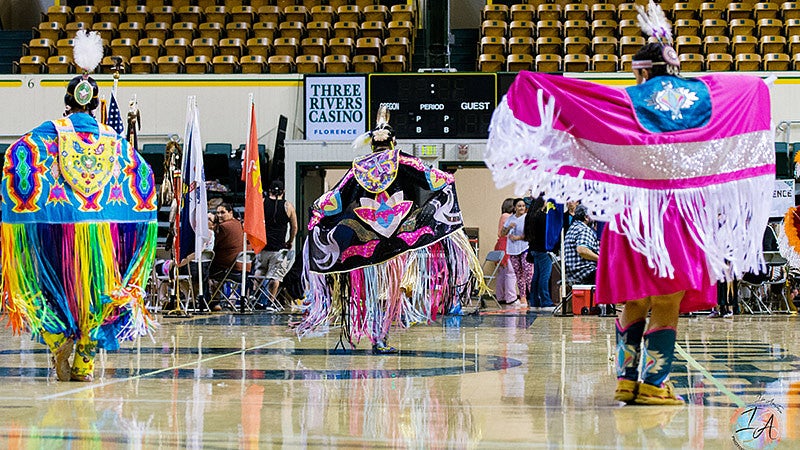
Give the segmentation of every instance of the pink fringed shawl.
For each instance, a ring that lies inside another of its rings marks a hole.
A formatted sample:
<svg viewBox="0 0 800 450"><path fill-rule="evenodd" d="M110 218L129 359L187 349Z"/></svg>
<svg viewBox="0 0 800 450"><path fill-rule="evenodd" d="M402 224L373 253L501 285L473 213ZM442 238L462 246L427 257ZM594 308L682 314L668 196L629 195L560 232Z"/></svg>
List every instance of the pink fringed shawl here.
<svg viewBox="0 0 800 450"><path fill-rule="evenodd" d="M698 78L706 87L711 106L710 118L703 126L675 131L653 132L644 127L634 108L634 103L626 90L569 78L535 73L521 72L494 113L485 158L499 187L515 183L518 192L543 192L560 202L581 199L596 219L609 222L612 229L626 236L634 249L645 256L660 276L672 276L674 269L664 246L663 215L669 202L675 200L684 220L691 224L694 241L704 250L712 279L724 280L762 266L761 239L768 217L774 170L774 147L768 86L758 77L731 75L711 75ZM668 81L673 77L659 77L653 80Z"/></svg>

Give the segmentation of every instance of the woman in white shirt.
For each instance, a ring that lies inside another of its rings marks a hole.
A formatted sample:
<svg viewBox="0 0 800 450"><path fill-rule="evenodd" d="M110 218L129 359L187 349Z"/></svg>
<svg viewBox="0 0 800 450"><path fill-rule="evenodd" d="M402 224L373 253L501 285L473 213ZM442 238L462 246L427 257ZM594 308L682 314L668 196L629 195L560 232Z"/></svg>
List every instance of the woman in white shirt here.
<svg viewBox="0 0 800 450"><path fill-rule="evenodd" d="M501 231L501 234L508 237L506 251L516 276L518 295L518 301L522 300L523 306L527 306L527 296L532 277L533 267L526 259L528 244L524 237L524 225L527 208L525 202L521 197L514 200L515 213L507 219Z"/></svg>

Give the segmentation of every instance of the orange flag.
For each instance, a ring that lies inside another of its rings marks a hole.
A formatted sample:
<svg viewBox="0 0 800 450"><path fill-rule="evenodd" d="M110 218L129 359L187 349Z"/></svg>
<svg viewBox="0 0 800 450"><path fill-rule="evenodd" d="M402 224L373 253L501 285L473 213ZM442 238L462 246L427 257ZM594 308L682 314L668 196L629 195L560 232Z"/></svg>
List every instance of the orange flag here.
<svg viewBox="0 0 800 450"><path fill-rule="evenodd" d="M258 148L258 138L254 102L251 102L251 113L249 134L243 160L242 180L245 184L245 196L244 231L253 250L258 253L266 246L266 235L263 205L262 187Z"/></svg>

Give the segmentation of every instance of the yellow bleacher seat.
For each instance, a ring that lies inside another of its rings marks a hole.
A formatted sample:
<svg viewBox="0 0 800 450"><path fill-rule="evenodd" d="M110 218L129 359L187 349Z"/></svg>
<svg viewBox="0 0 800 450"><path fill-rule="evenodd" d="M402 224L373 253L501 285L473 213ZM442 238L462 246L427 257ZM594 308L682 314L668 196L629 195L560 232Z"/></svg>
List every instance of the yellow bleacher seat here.
<svg viewBox="0 0 800 450"><path fill-rule="evenodd" d="M535 40L531 37L513 37L508 40L508 54L533 54L535 46ZM570 39L571 38L566 38L565 42Z"/></svg>
<svg viewBox="0 0 800 450"><path fill-rule="evenodd" d="M87 24L80 22L71 22L66 24L64 28L65 30L65 38L74 38L78 30L88 30Z"/></svg>
<svg viewBox="0 0 800 450"><path fill-rule="evenodd" d="M614 54L596 54L592 56L591 65L591 70L594 72L616 72L618 68L618 57Z"/></svg>
<svg viewBox="0 0 800 450"><path fill-rule="evenodd" d="M588 21L584 20L568 20L564 22L564 37L590 37L590 26Z"/></svg>
<svg viewBox="0 0 800 450"><path fill-rule="evenodd" d="M148 38L154 38L162 40L166 40L170 35L169 25L165 22L150 22L145 25L145 36Z"/></svg>
<svg viewBox="0 0 800 450"><path fill-rule="evenodd" d="M761 64L761 56L755 53L744 53L735 55L735 64L734 66L736 71L759 71Z"/></svg>
<svg viewBox="0 0 800 450"><path fill-rule="evenodd" d="M635 7L635 3L631 2L632 3L624 3L619 5L617 9L617 14L616 19L620 21L625 20L636 20L638 15L638 11Z"/></svg>
<svg viewBox="0 0 800 450"><path fill-rule="evenodd" d="M129 59L136 54L138 50L135 43L134 39L124 38L117 38L119 39L112 40L110 44L111 54L117 56L122 56Z"/></svg>
<svg viewBox="0 0 800 450"><path fill-rule="evenodd" d="M123 57L111 56L105 56L101 61L100 65L100 69L101 73L111 74L115 72L117 65L117 61L121 60L119 65L121 73L131 73L130 65L129 64L129 60Z"/></svg>
<svg viewBox="0 0 800 450"><path fill-rule="evenodd" d="M316 37L310 37L302 40L301 43L302 54L307 55L316 55L322 58L327 54L327 40L322 38ZM372 39L371 37L366 39Z"/></svg>
<svg viewBox="0 0 800 450"><path fill-rule="evenodd" d="M382 56L382 43L380 39L371 37L363 37L356 40L356 54L358 55L369 54L374 55L379 58Z"/></svg>
<svg viewBox="0 0 800 450"><path fill-rule="evenodd" d="M690 19L679 19L674 22L674 35L679 36L699 36L700 30L700 24L698 20Z"/></svg>
<svg viewBox="0 0 800 450"><path fill-rule="evenodd" d="M481 36L493 36L504 37L507 33L507 24L503 21L487 20L482 22L481 29ZM394 21L390 23L390 31L391 29L391 24L395 23Z"/></svg>
<svg viewBox="0 0 800 450"><path fill-rule="evenodd" d="M534 63L534 57L530 54L509 54L506 60L506 66L505 70L509 72L518 72L522 70L532 70Z"/></svg>
<svg viewBox="0 0 800 450"><path fill-rule="evenodd" d="M414 9L412 5L406 4L397 4L390 7L391 21L401 21L415 23L416 19L416 14ZM512 7L512 21L513 19L513 5Z"/></svg>
<svg viewBox="0 0 800 450"><path fill-rule="evenodd" d="M161 74L177 74L183 72L183 58L179 56L175 55L166 55L158 58L157 61L157 72Z"/></svg>
<svg viewBox="0 0 800 450"><path fill-rule="evenodd" d="M293 61L298 53L298 40L294 38L285 38L281 37L283 38L278 38L273 41L273 47L274 55L285 55L290 56Z"/></svg>
<svg viewBox="0 0 800 450"><path fill-rule="evenodd" d="M282 21L283 21L283 14L281 9L274 5L266 5L258 8L258 22L268 22L276 24L276 25Z"/></svg>
<svg viewBox="0 0 800 450"><path fill-rule="evenodd" d="M359 26L357 22L341 21L335 23L333 28L334 32L334 37L347 37L353 39L357 39L359 32Z"/></svg>
<svg viewBox="0 0 800 450"><path fill-rule="evenodd" d="M63 55L54 55L47 58L47 67L48 73L53 74L68 74L74 72L74 65L71 57Z"/></svg>
<svg viewBox="0 0 800 450"><path fill-rule="evenodd" d="M310 16L309 12L305 6L299 5L293 5L295 6L290 6L284 9L284 13L285 21L294 22L298 22L305 23L310 21Z"/></svg>
<svg viewBox="0 0 800 450"><path fill-rule="evenodd" d="M128 22L134 22L139 23L143 27L150 19L150 11L146 5L128 5L125 10L125 17Z"/></svg>
<svg viewBox="0 0 800 450"><path fill-rule="evenodd" d="M489 36L481 38L480 44L480 54L496 54L505 55L507 51L507 43L504 37Z"/></svg>
<svg viewBox="0 0 800 450"><path fill-rule="evenodd" d="M700 6L699 19L703 21L711 19L715 19L722 20L725 13L725 11L722 6L722 2L710 1L712 2L703 2Z"/></svg>
<svg viewBox="0 0 800 450"><path fill-rule="evenodd" d="M135 56L130 59L130 63L131 73L136 74L146 74L153 73L155 68L155 59L148 55L138 55L140 56Z"/></svg>
<svg viewBox="0 0 800 450"><path fill-rule="evenodd" d="M40 57L43 63L52 55L55 53L55 47L53 43L50 39L32 39L28 44L24 44L27 55Z"/></svg>
<svg viewBox="0 0 800 450"><path fill-rule="evenodd" d="M766 19L760 19L757 24L757 33L759 37L781 35L783 28L783 22L778 19L764 18Z"/></svg>
<svg viewBox="0 0 800 450"><path fill-rule="evenodd" d="M480 54L478 57L477 66L477 70L481 72L489 72L487 73L503 71L505 67L505 57L501 54L492 53L490 54Z"/></svg>
<svg viewBox="0 0 800 450"><path fill-rule="evenodd" d="M155 38L145 38L140 40L137 44L140 56L150 56L153 60L157 60L157 59L163 52L163 43L161 39Z"/></svg>
<svg viewBox="0 0 800 450"><path fill-rule="evenodd" d="M706 55L706 70L711 71L730 71L733 65L733 58L730 54L724 53L711 53Z"/></svg>
<svg viewBox="0 0 800 450"><path fill-rule="evenodd" d="M533 22L527 21L512 21L509 25L508 29L509 37L533 37L535 34L535 27Z"/></svg>
<svg viewBox="0 0 800 450"><path fill-rule="evenodd" d="M328 41L328 45L329 51L331 55L338 55L347 56L349 60L349 58L354 54L355 49L354 40L348 37L343 38L333 38Z"/></svg>
<svg viewBox="0 0 800 450"><path fill-rule="evenodd" d="M13 62L17 73L24 74L39 74L44 72L46 68L46 60L40 56L34 55L27 55L21 57L19 61Z"/></svg>
<svg viewBox="0 0 800 450"><path fill-rule="evenodd" d="M216 55L216 51L218 47L218 40L213 38L197 38L192 41L193 56L204 56L209 61Z"/></svg>
<svg viewBox="0 0 800 450"><path fill-rule="evenodd" d="M557 3L547 3L538 5L537 10L537 17L539 21L556 21L560 20L561 16L561 5Z"/></svg>
<svg viewBox="0 0 800 450"><path fill-rule="evenodd" d="M618 41L616 37L610 36L597 36L592 39L592 53L597 54L616 54L618 46Z"/></svg>
<svg viewBox="0 0 800 450"><path fill-rule="evenodd" d="M185 72L188 74L205 74L210 72L211 68L211 59L204 55L192 55L194 56L187 57L184 62Z"/></svg>
<svg viewBox="0 0 800 450"><path fill-rule="evenodd" d="M179 22L187 22L194 23L196 26L203 22L204 17L202 9L199 7L190 5L181 7L177 11L177 18Z"/></svg>
<svg viewBox="0 0 800 450"><path fill-rule="evenodd" d="M600 37L604 36L609 37L616 37L616 31L619 24L614 20L593 20L592 25L592 32L594 37Z"/></svg>
<svg viewBox="0 0 800 450"><path fill-rule="evenodd" d="M204 10L205 18L205 23L213 23L224 24L229 22L229 13L224 5L214 5L208 7Z"/></svg>
<svg viewBox="0 0 800 450"><path fill-rule="evenodd" d="M73 55L74 39L70 38L71 39L61 39L57 41L56 45L56 49L57 55L62 56L68 56L72 57Z"/></svg>
<svg viewBox="0 0 800 450"><path fill-rule="evenodd" d="M262 56L265 64L268 58L272 54L272 50L271 41L266 38L251 38L246 41L247 52L249 56L250 55L255 56L255 55Z"/></svg>
<svg viewBox="0 0 800 450"><path fill-rule="evenodd" d="M678 54L691 53L700 53L702 50L702 42L700 38L696 36L679 36L675 38L675 48Z"/></svg>
<svg viewBox="0 0 800 450"><path fill-rule="evenodd" d="M618 45L619 47L619 54L622 55L630 54L631 55L635 54L646 42L645 38L641 36L624 36L619 39Z"/></svg>
<svg viewBox="0 0 800 450"><path fill-rule="evenodd" d="M403 37L388 37L384 42L384 53L391 55L402 55L408 58L410 55L410 44L408 39Z"/></svg>
<svg viewBox="0 0 800 450"><path fill-rule="evenodd" d="M191 51L189 44L191 42L184 38L169 38L164 43L164 54L170 56L178 56L182 58L182 59L187 57Z"/></svg>
<svg viewBox="0 0 800 450"><path fill-rule="evenodd" d="M588 21L590 17L590 12L589 5L584 3L569 3L564 6L563 11L563 20L583 20Z"/></svg>
<svg viewBox="0 0 800 450"><path fill-rule="evenodd" d="M250 55L244 56L240 59L240 63L241 73L253 74L257 74L264 73L267 67L266 62L266 58L261 55L254 55Z"/></svg>
<svg viewBox="0 0 800 450"><path fill-rule="evenodd" d="M386 27L384 22L377 22L379 21L366 22L366 21L361 24L361 37L370 37L377 38L383 40L386 36Z"/></svg>
<svg viewBox="0 0 800 450"><path fill-rule="evenodd" d="M237 60L243 54L244 42L247 42L241 39L237 38L226 38L219 41L219 45L218 50L220 56L226 56L224 55L234 56ZM216 63L213 57L212 59L212 63L216 68Z"/></svg>
<svg viewBox="0 0 800 450"><path fill-rule="evenodd" d="M590 57L585 54L566 54L563 60L564 72L586 72L589 70L590 62Z"/></svg>
<svg viewBox="0 0 800 450"><path fill-rule="evenodd" d="M620 19L618 27L618 37L627 36L641 36L641 28L640 28L637 20L633 19Z"/></svg>
<svg viewBox="0 0 800 450"><path fill-rule="evenodd" d="M679 60L681 64L681 70L684 72L698 72L703 70L704 64L704 58L702 54L696 53L686 53L682 54L679 54Z"/></svg>
<svg viewBox="0 0 800 450"><path fill-rule="evenodd" d="M99 34L103 40L110 41L116 38L117 32L116 26L110 22L97 22L91 25L91 29Z"/></svg>
<svg viewBox="0 0 800 450"><path fill-rule="evenodd" d="M153 22L161 22L166 23L169 28L175 21L175 15L172 6L163 6L158 8L151 10L151 15Z"/></svg>
<svg viewBox="0 0 800 450"><path fill-rule="evenodd" d="M296 21L286 21L279 24L279 33L281 37L289 38L293 38L300 42L304 36L306 32L304 23Z"/></svg>
<svg viewBox="0 0 800 450"><path fill-rule="evenodd" d="M532 22L536 17L536 10L533 6L526 4L513 4L510 8L510 21L527 21ZM393 14L392 16L393 20L398 20Z"/></svg>
<svg viewBox="0 0 800 450"><path fill-rule="evenodd" d="M763 56L763 70L768 71L786 71L790 70L791 60L788 54L782 53L768 53Z"/></svg>
<svg viewBox="0 0 800 450"><path fill-rule="evenodd" d="M249 24L253 23L255 19L257 10L254 10L252 6L238 5L240 6L234 6L230 8L230 18L231 22L241 22ZM260 10L258 10L259 16L259 21L261 21L260 14Z"/></svg>
<svg viewBox="0 0 800 450"><path fill-rule="evenodd" d="M703 36L709 36L726 35L728 27L727 21L720 19L707 19L702 22L701 29Z"/></svg>
<svg viewBox="0 0 800 450"><path fill-rule="evenodd" d="M674 22L680 20L691 20L695 19L697 10L695 6L687 2L678 2L673 5L671 12L671 17Z"/></svg>
<svg viewBox="0 0 800 450"><path fill-rule="evenodd" d="M353 58L353 66L354 72L359 73L370 73L377 72L378 68L379 60L375 55L358 55Z"/></svg>
<svg viewBox="0 0 800 450"><path fill-rule="evenodd" d="M368 22L387 22L389 18L389 7L384 5L370 5L363 8L364 20Z"/></svg>
<svg viewBox="0 0 800 450"><path fill-rule="evenodd" d="M591 42L588 37L574 36L576 37L566 37L564 40L564 46L563 46L565 54L589 54L591 47ZM509 44L509 48L511 52L511 44ZM521 53L533 53L531 52L523 52Z"/></svg>
<svg viewBox="0 0 800 450"><path fill-rule="evenodd" d="M606 3L593 3L591 7L591 17L592 21L603 20L610 20L612 21L617 19L616 7L612 4Z"/></svg>
<svg viewBox="0 0 800 450"><path fill-rule="evenodd" d="M483 7L482 14L482 20L486 20L507 21L509 17L509 9L507 5L503 4L487 4Z"/></svg>
<svg viewBox="0 0 800 450"><path fill-rule="evenodd" d="M64 32L63 25L59 22L41 22L35 30L38 35L37 38L42 39L48 39L54 42L58 41L63 36Z"/></svg>
<svg viewBox="0 0 800 450"><path fill-rule="evenodd" d="M236 38L241 39L244 41L250 37L250 32L251 26L249 22L231 22L225 25L226 32L227 38Z"/></svg>
<svg viewBox="0 0 800 450"><path fill-rule="evenodd" d="M563 46L563 41L561 38L553 37L541 37L536 40L536 54L560 54L562 50Z"/></svg>
<svg viewBox="0 0 800 450"><path fill-rule="evenodd" d="M362 16L358 6L354 5L346 5L340 6L337 10L337 14L339 21L360 23L362 20Z"/></svg>
<svg viewBox="0 0 800 450"><path fill-rule="evenodd" d="M631 65L632 67L632 63L633 55L631 54L622 54L619 59L619 71L629 73L632 71Z"/></svg>
<svg viewBox="0 0 800 450"><path fill-rule="evenodd" d="M349 56L342 54L332 54L324 57L324 64L325 72L330 73L344 73L350 71L350 61Z"/></svg>
<svg viewBox="0 0 800 450"><path fill-rule="evenodd" d="M413 43L414 37L414 27L412 22L406 21L391 21L387 26L389 37L406 37L409 41Z"/></svg>
<svg viewBox="0 0 800 450"><path fill-rule="evenodd" d="M273 40L277 36L278 32L276 24L271 22L258 22L253 24L252 31L253 37L260 38L267 38Z"/></svg>
<svg viewBox="0 0 800 450"><path fill-rule="evenodd" d="M223 27L221 23L217 22L206 22L199 25L198 30L199 37L212 38L218 40L222 37L223 31Z"/></svg>
<svg viewBox="0 0 800 450"><path fill-rule="evenodd" d="M233 55L219 55L212 58L212 62L213 72L216 74L230 74L238 72L239 67L238 58Z"/></svg>
<svg viewBox="0 0 800 450"><path fill-rule="evenodd" d="M800 35L794 35L789 38L788 45L788 53L793 55L799 53L800 53Z"/></svg>
<svg viewBox="0 0 800 450"><path fill-rule="evenodd" d="M295 58L295 66L298 73L317 73L321 72L322 60L319 56L315 55L301 55Z"/></svg>
<svg viewBox="0 0 800 450"><path fill-rule="evenodd" d="M774 53L785 53L786 49L786 38L782 36L764 36L760 38L759 45L759 53L763 54Z"/></svg>
<svg viewBox="0 0 800 450"><path fill-rule="evenodd" d="M54 5L47 8L47 21L54 22L58 22L62 24L65 24L73 21L73 16L71 7L65 6L58 6Z"/></svg>
<svg viewBox="0 0 800 450"><path fill-rule="evenodd" d="M730 44L730 39L726 36L705 36L703 43L703 53L708 54L716 53L720 54L724 54L729 52Z"/></svg>
<svg viewBox="0 0 800 450"><path fill-rule="evenodd" d="M555 20L539 20L536 25L536 30L538 37L560 37L562 34L562 22Z"/></svg>
<svg viewBox="0 0 800 450"><path fill-rule="evenodd" d="M405 72L407 69L407 65L405 57L401 55L385 55L380 58L381 71L389 73L398 72Z"/></svg>
<svg viewBox="0 0 800 450"><path fill-rule="evenodd" d="M770 2L760 2L753 5L753 18L757 21L763 19L778 19L780 14L779 8L778 4Z"/></svg>
<svg viewBox="0 0 800 450"><path fill-rule="evenodd" d="M800 70L800 54L794 54L792 58L793 68L795 71Z"/></svg>
<svg viewBox="0 0 800 450"><path fill-rule="evenodd" d="M744 53L755 53L757 50L758 43L757 39L753 36L742 35L738 35L733 38L731 45L732 54L736 55Z"/></svg>
<svg viewBox="0 0 800 450"><path fill-rule="evenodd" d="M800 3L793 1L788 1L781 4L780 10L781 12L780 17L785 21L791 19L800 19Z"/></svg>
<svg viewBox="0 0 800 450"><path fill-rule="evenodd" d="M539 72L559 72L561 69L561 56L556 54L538 54L535 58L535 70Z"/></svg>
<svg viewBox="0 0 800 450"><path fill-rule="evenodd" d="M97 10L91 5L82 5L80 6L76 6L73 11L74 20L78 22L83 22L89 24L93 24L95 21Z"/></svg>
<svg viewBox="0 0 800 450"><path fill-rule="evenodd" d="M268 67L269 73L293 73L295 69L294 66L294 60L291 56L285 55L274 55L268 58Z"/></svg>
<svg viewBox="0 0 800 450"><path fill-rule="evenodd" d="M322 22L333 23L335 20L335 12L331 6L327 5L319 5L321 6L316 6L311 9L311 22Z"/></svg>
<svg viewBox="0 0 800 450"><path fill-rule="evenodd" d="M737 19L750 19L752 16L752 3L736 2L732 2L727 4L727 12L726 16L729 21Z"/></svg>
<svg viewBox="0 0 800 450"><path fill-rule="evenodd" d="M307 36L326 39L330 39L332 32L331 23L326 21L316 21L314 22L310 22L307 26Z"/></svg>
<svg viewBox="0 0 800 450"><path fill-rule="evenodd" d="M755 22L750 19L734 19L729 21L729 35L733 36L738 35L742 35L753 36L755 28Z"/></svg>
<svg viewBox="0 0 800 450"><path fill-rule="evenodd" d="M137 22L122 22L118 27L118 38L124 38L131 39L136 42L143 37L144 31L144 24Z"/></svg>

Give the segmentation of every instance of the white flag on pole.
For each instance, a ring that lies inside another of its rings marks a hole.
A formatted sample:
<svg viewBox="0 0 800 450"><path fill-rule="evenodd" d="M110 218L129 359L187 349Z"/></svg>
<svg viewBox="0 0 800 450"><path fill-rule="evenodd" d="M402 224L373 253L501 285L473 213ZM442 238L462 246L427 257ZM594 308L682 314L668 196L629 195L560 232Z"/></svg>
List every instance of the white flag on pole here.
<svg viewBox="0 0 800 450"><path fill-rule="evenodd" d="M183 205L181 213L181 260L193 251L198 261L201 257L203 248L211 240L211 233L208 226L208 214L207 197L203 161L203 151L199 123L199 114L195 97L191 96L188 101L187 110L187 123L184 137L183 160L183 180L184 190Z"/></svg>

